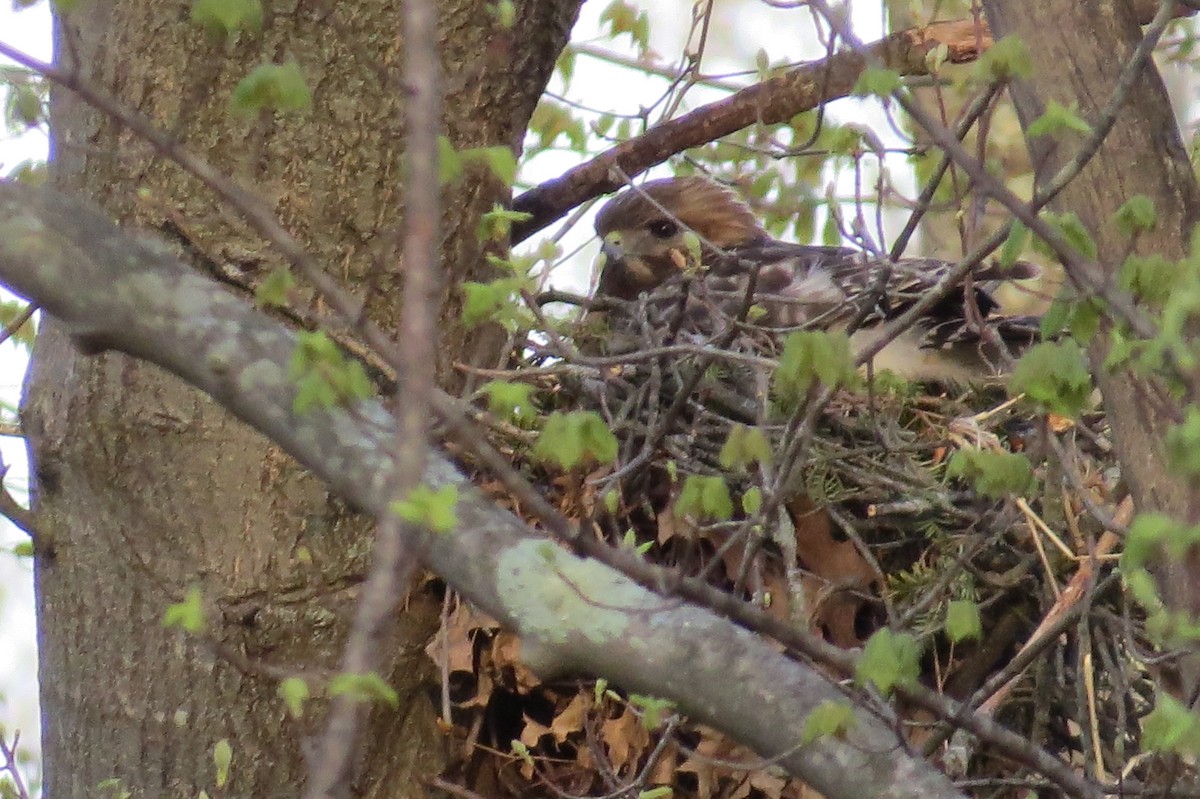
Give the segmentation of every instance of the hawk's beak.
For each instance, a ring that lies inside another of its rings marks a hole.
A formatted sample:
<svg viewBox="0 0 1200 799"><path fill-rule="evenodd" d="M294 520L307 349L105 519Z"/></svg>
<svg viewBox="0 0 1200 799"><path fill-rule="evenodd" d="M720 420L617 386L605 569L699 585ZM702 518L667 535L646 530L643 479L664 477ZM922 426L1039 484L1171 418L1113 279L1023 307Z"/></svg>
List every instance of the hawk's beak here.
<svg viewBox="0 0 1200 799"><path fill-rule="evenodd" d="M602 265L607 265L620 262L624 260L625 252L621 245L619 237L609 235L601 242L601 249Z"/></svg>

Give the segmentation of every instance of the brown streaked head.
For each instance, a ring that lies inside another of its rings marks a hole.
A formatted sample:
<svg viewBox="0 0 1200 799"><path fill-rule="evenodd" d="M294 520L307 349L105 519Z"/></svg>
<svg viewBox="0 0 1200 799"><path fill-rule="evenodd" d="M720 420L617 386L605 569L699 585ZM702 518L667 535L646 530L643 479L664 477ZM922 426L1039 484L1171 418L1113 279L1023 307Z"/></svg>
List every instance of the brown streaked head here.
<svg viewBox="0 0 1200 799"><path fill-rule="evenodd" d="M684 237L691 231L701 239L702 251L714 247L725 249L748 243L767 235L746 204L734 191L704 177L684 177L652 181L626 190L609 201L596 216L595 227L601 240L605 261L598 288L598 294L631 300L640 292L655 288L687 266L691 249Z"/></svg>

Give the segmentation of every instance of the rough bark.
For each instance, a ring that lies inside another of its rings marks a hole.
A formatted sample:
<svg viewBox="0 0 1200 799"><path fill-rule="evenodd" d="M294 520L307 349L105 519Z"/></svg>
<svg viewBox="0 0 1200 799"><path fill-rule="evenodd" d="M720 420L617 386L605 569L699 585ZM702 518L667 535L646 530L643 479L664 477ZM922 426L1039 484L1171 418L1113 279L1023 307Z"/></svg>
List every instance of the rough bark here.
<svg viewBox="0 0 1200 799"><path fill-rule="evenodd" d="M194 584L204 591L213 638L261 663L296 670L334 667L370 547L370 521L352 514L286 454L193 389L153 367L116 354L84 359L52 319L38 338L22 411L34 469L33 501L40 532L36 568L47 796L83 796L111 777L136 796L192 796L215 787L211 751L217 740L229 739L235 755L228 789L245 796L293 796L304 775L300 745L313 720L289 721L270 681L239 671L161 627L162 611ZM366 297L372 319L393 327L400 283L394 248L403 176L403 90L396 0L270 5L264 29L226 44L208 38L179 5L95 0L67 21L77 35L76 49L59 46L59 61L77 68L273 202L283 222L337 275ZM58 92L52 102L55 184L92 198L122 223L168 232L187 261L252 283L279 263L269 248L180 170L84 104ZM447 134L457 146L518 144L577 9L574 0L532 0L518 4L516 28L499 31L485 0L440 3ZM355 790L365 795L422 795L420 776L437 769L442 757L422 648L438 620L431 601L415 596L391 643L384 673L401 694L401 711L373 715ZM450 289L484 269L474 221L506 193L492 178L476 173L457 185L445 218L445 338L439 349L449 358L469 358ZM310 114L242 119L228 115L229 91L254 65L295 57L314 92Z"/></svg>
<svg viewBox="0 0 1200 799"><path fill-rule="evenodd" d="M1137 239L1135 251L1177 258L1183 256L1200 207L1200 194L1164 86L1153 64L1149 64L1127 96L1122 114L1097 155L1055 201L1053 208L1075 212L1090 230L1110 274L1121 267L1120 256L1130 244L1109 222L1114 212L1131 196L1146 195L1156 204L1157 228ZM986 0L984 4L991 28L999 36L1013 34L1024 40L1032 60L1033 76L1012 86L1011 93L1024 127L1040 116L1051 98L1070 108L1076 104L1082 118L1094 117L1113 95L1119 75L1141 37L1136 11L1124 2L1059 0L1035 4ZM1195 522L1194 496L1167 464L1163 442L1171 420L1147 399L1152 390L1145 380L1125 371L1110 373L1101 367L1107 347L1102 336L1090 350L1122 469L1140 512L1159 511ZM1029 140L1038 185L1044 185L1073 155L1076 138L1044 136ZM1200 581L1185 564L1174 564L1163 575L1164 595L1171 608L1200 614ZM1200 682L1200 664L1193 660L1182 664L1185 693L1191 696Z"/></svg>
<svg viewBox="0 0 1200 799"><path fill-rule="evenodd" d="M811 666L780 652L773 642L691 603L657 594L598 561L577 556L533 530L469 485L442 454L433 454L423 479L436 489L453 482L458 488L455 531L428 535L421 546L430 568L504 625L521 634L523 659L543 676L600 674L627 690L673 700L692 720L713 725L751 746L832 799L873 796L911 799L960 796L948 779L903 743L894 724L871 710L858 710L851 729L801 746L808 715L823 702L847 700L835 681ZM84 349L114 348L161 365L203 390L280 445L355 507L381 514L389 503L396 422L379 401L364 400L347 407L314 408L297 415L293 410L297 390L286 367L297 343L295 333L161 251L134 242L80 202L51 192L0 183L0 283L43 304ZM207 750L188 739L177 744L206 772L210 767ZM240 776L243 768L272 771L271 762L234 760ZM813 644L844 667L847 654L822 642ZM300 635L301 620L291 619L290 630ZM145 728L156 729L156 720L139 718Z"/></svg>

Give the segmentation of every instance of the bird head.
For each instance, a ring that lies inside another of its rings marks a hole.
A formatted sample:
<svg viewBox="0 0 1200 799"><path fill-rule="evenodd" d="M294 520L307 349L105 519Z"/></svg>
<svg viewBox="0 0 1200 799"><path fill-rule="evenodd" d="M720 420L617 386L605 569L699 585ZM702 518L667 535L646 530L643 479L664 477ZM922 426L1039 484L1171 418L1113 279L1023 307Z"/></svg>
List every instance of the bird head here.
<svg viewBox="0 0 1200 799"><path fill-rule="evenodd" d="M604 261L598 288L598 294L632 300L641 292L653 289L697 263L708 252L742 245L766 235L746 204L735 192L704 177L685 177L652 181L626 190L609 201L596 216L595 228L602 242Z"/></svg>

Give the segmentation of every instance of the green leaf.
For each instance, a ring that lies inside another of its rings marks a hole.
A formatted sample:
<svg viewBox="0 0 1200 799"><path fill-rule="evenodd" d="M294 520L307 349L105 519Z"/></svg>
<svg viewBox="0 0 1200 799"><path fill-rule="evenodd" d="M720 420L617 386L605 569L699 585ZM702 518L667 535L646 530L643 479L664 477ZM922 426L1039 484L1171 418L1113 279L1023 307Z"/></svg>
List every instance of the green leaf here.
<svg viewBox="0 0 1200 799"><path fill-rule="evenodd" d="M396 501L391 504L391 511L410 523L425 527L435 533L446 533L452 531L458 524L456 509L458 497L458 487L450 483L435 491L423 484L413 489L405 499Z"/></svg>
<svg viewBox="0 0 1200 799"><path fill-rule="evenodd" d="M645 53L649 47L649 19L646 12L639 11L634 4L625 0L615 0L601 12L599 20L602 27L606 26L611 37L615 37L622 34L628 34L636 45L641 53Z"/></svg>
<svg viewBox="0 0 1200 799"><path fill-rule="evenodd" d="M255 290L255 301L261 307L281 307L287 305L289 292L297 285L296 281L289 268L285 266L281 266L271 271Z"/></svg>
<svg viewBox="0 0 1200 799"><path fill-rule="evenodd" d="M1168 461L1173 469L1193 477L1200 476L1200 408L1194 405L1188 405L1185 412L1184 421L1180 424L1172 427L1167 431L1166 438Z"/></svg>
<svg viewBox="0 0 1200 799"><path fill-rule="evenodd" d="M533 759L526 745L517 739L513 739L510 744L512 752L515 754L531 768L534 764Z"/></svg>
<svg viewBox="0 0 1200 799"><path fill-rule="evenodd" d="M852 156L864 150L863 132L855 127L848 125L841 126L826 124L820 142L832 153L841 155ZM840 231L837 227L836 220L832 214L827 218L827 225L831 225L835 234L840 238Z"/></svg>
<svg viewBox="0 0 1200 799"><path fill-rule="evenodd" d="M654 788L640 791L638 795L637 799L663 799L673 794L673 787L666 785L662 785Z"/></svg>
<svg viewBox="0 0 1200 799"><path fill-rule="evenodd" d="M775 394L786 407L799 402L815 381L830 387L844 384L852 384L857 378L848 338L843 332L809 331L798 331L788 335L774 378Z"/></svg>
<svg viewBox="0 0 1200 799"><path fill-rule="evenodd" d="M1145 566L1168 540L1185 536L1185 525L1162 513L1142 513L1137 515L1129 527L1121 560L1121 570L1130 571Z"/></svg>
<svg viewBox="0 0 1200 799"><path fill-rule="evenodd" d="M761 428L756 426L752 427L738 424L731 429L729 435L718 456L720 465L726 469L743 468L754 463L769 464L771 455L770 446Z"/></svg>
<svg viewBox="0 0 1200 799"><path fill-rule="evenodd" d="M291 717L298 719L303 717L305 703L310 695L310 690L306 681L298 677L290 677L282 680L277 689L277 693L283 700Z"/></svg>
<svg viewBox="0 0 1200 799"><path fill-rule="evenodd" d="M743 511L748 515L753 515L759 512L762 506L762 491L757 487L751 487L744 492L742 499L742 503Z"/></svg>
<svg viewBox="0 0 1200 799"><path fill-rule="evenodd" d="M452 183L463 174L463 165L458 153L447 136L441 135L438 139L439 163L439 182L442 186Z"/></svg>
<svg viewBox="0 0 1200 799"><path fill-rule="evenodd" d="M589 411L577 411L569 413L554 412L547 420L533 451L534 457L545 462L554 463L566 469L570 469L583 462L593 460L599 463L610 463L616 458L618 451L618 441L597 413Z"/></svg>
<svg viewBox="0 0 1200 799"><path fill-rule="evenodd" d="M1024 393L1032 402L1049 411L1066 417L1076 418L1086 406L1092 391L1091 377L1083 354L1078 344L1071 340L1042 343L1030 349L1017 363L1010 381L1010 391L1014 393Z"/></svg>
<svg viewBox="0 0 1200 799"><path fill-rule="evenodd" d="M515 178L517 167L517 163L515 155L511 148L505 145L498 145L489 147L474 148L461 151L458 155L464 164L483 164L498 178L507 186L511 185Z"/></svg>
<svg viewBox="0 0 1200 799"><path fill-rule="evenodd" d="M978 604L969 600L952 600L948 605L947 609L945 630L952 641L959 642L967 638L982 639L982 623Z"/></svg>
<svg viewBox="0 0 1200 799"><path fill-rule="evenodd" d="M1046 223L1053 228L1065 239L1067 244L1088 258L1094 260L1097 256L1097 249L1089 231L1080 218L1072 212L1067 212L1059 214L1044 211L1041 216ZM1058 254L1045 242L1038 238L1034 240L1035 248L1051 257L1058 258Z"/></svg>
<svg viewBox="0 0 1200 799"><path fill-rule="evenodd" d="M1010 34L993 43L979 58L975 67L976 75L988 82L996 81L1001 82L1031 77L1032 73L1032 61L1027 48L1022 40Z"/></svg>
<svg viewBox="0 0 1200 799"><path fill-rule="evenodd" d="M373 392L373 386L361 362L346 357L338 346L322 331L300 331L297 335L297 345L289 365L289 377L296 383L296 395L293 400L293 412L299 415L315 407L329 408L369 397Z"/></svg>
<svg viewBox="0 0 1200 799"><path fill-rule="evenodd" d="M1194 755L1200 753L1200 718L1186 706L1165 692L1160 692L1157 697L1155 708L1142 719L1143 738L1142 742L1147 750L1165 753L1174 752L1185 755Z"/></svg>
<svg viewBox="0 0 1200 799"><path fill-rule="evenodd" d="M981 450L958 450L951 458L947 467L947 477L962 479L972 484L976 491L985 496L995 498L1024 494L1032 488L1035 482L1031 465L1026 456L1016 453Z"/></svg>
<svg viewBox="0 0 1200 799"><path fill-rule="evenodd" d="M6 122L10 128L17 132L36 126L45 119L43 99L34 85L27 81L16 81L8 84L8 93L5 112Z"/></svg>
<svg viewBox="0 0 1200 799"><path fill-rule="evenodd" d="M853 95L888 97L900 89L902 85L900 73L895 70L878 67L868 67L860 74L852 91Z"/></svg>
<svg viewBox="0 0 1200 799"><path fill-rule="evenodd" d="M497 279L487 283L464 281L461 285L464 299L462 319L465 326L474 327L487 322L495 322L511 329L519 319L516 297L518 292L527 285L528 279L522 275Z"/></svg>
<svg viewBox="0 0 1200 799"><path fill-rule="evenodd" d="M14 299L10 301L0 300L0 325L10 329L21 317L26 319L15 331L9 341L27 348L31 348L36 334L36 327L32 318L28 314L30 308L29 304L21 300Z"/></svg>
<svg viewBox="0 0 1200 799"><path fill-rule="evenodd" d="M368 703L379 701L383 702L394 708L399 706L399 698L397 692L378 674L373 672L365 674L342 673L334 676L330 681L328 688L330 697L345 695L355 701Z"/></svg>
<svg viewBox="0 0 1200 799"><path fill-rule="evenodd" d="M198 634L204 631L206 627L206 623L203 605L202 593L198 587L190 587L187 592L183 601L169 605L164 613L163 626L168 627L178 627L188 633Z"/></svg>
<svg viewBox="0 0 1200 799"><path fill-rule="evenodd" d="M97 783L96 789L107 794L112 799L129 799L132 795L130 791L124 789L122 782L119 778L108 778Z"/></svg>
<svg viewBox="0 0 1200 799"><path fill-rule="evenodd" d="M228 35L240 30L259 31L263 26L263 9L259 0L194 0L190 16L192 22L200 25L215 35Z"/></svg>
<svg viewBox="0 0 1200 799"><path fill-rule="evenodd" d="M1157 223L1157 216L1154 203L1150 197L1143 195L1135 195L1124 202L1113 216L1113 223L1124 236L1131 237L1140 232L1147 232L1153 230Z"/></svg>
<svg viewBox="0 0 1200 799"><path fill-rule="evenodd" d="M244 116L253 116L263 111L287 112L305 110L311 106L311 93L298 64L294 59L282 64L261 64L240 81L233 91L231 99L231 106L234 113Z"/></svg>
<svg viewBox="0 0 1200 799"><path fill-rule="evenodd" d="M629 704L642 713L642 724L648 730L653 731L660 726L664 715L670 713L674 707L674 703L669 700L638 694L630 694L629 699Z"/></svg>
<svg viewBox="0 0 1200 799"><path fill-rule="evenodd" d="M1121 574L1123 580L1133 599L1150 613L1162 612L1163 603L1158 593L1157 583L1149 572L1144 568L1126 569L1123 565Z"/></svg>
<svg viewBox="0 0 1200 799"><path fill-rule="evenodd" d="M728 486L722 476L688 475L674 508L675 515L681 517L689 515L698 520L707 518L719 520L726 520L732 517L734 509Z"/></svg>
<svg viewBox="0 0 1200 799"><path fill-rule="evenodd" d="M827 738L841 738L856 725L853 706L848 701L824 700L807 715L800 742L806 744Z"/></svg>
<svg viewBox="0 0 1200 799"><path fill-rule="evenodd" d="M48 175L47 165L45 161L34 159L26 159L16 164L7 174L7 178L29 186L38 187L46 183Z"/></svg>
<svg viewBox="0 0 1200 799"><path fill-rule="evenodd" d="M516 17L516 8L513 0L497 0L488 7L495 18L499 27L506 30L512 29L515 23Z"/></svg>
<svg viewBox="0 0 1200 799"><path fill-rule="evenodd" d="M477 234L478 241L508 241L513 223L525 221L532 218L532 214L507 209L496 203L490 211L485 213L481 216Z"/></svg>
<svg viewBox="0 0 1200 799"><path fill-rule="evenodd" d="M1028 243L1030 231L1026 226L1018 221L1014 221L1001 249L998 257L999 265L1004 268L1008 268L1014 265L1020 257Z"/></svg>
<svg viewBox="0 0 1200 799"><path fill-rule="evenodd" d="M562 50L556 64L556 68L562 79L564 87L569 86L574 75L578 51L569 45ZM612 116L604 113L601 118L607 117L611 120Z"/></svg>
<svg viewBox="0 0 1200 799"><path fill-rule="evenodd" d="M533 387L529 384L499 380L492 380L482 386L482 389L487 396L489 409L492 414L501 419L514 419L520 422L528 422L537 416L531 398Z"/></svg>
<svg viewBox="0 0 1200 799"><path fill-rule="evenodd" d="M227 738L223 738L214 745L213 752L213 760L216 770L216 788L224 788L228 781L229 774L233 753L231 745Z"/></svg>
<svg viewBox="0 0 1200 799"><path fill-rule="evenodd" d="M31 557L35 554L33 542L31 541L19 541L13 548L13 554L20 558L26 558Z"/></svg>
<svg viewBox="0 0 1200 799"><path fill-rule="evenodd" d="M587 149L589 139L584 123L568 109L552 101L543 98L536 107L529 123L529 132L538 138L533 150L544 150L554 146L560 136L566 137L570 148L581 152ZM629 137L627 119L618 124L618 131L615 137L622 140ZM624 133L620 130L623 126L626 129Z"/></svg>
<svg viewBox="0 0 1200 799"><path fill-rule="evenodd" d="M1074 103L1070 109L1055 100L1050 99L1042 116L1030 123L1026 131L1026 137L1033 138L1065 131L1071 131L1085 135L1091 134L1092 127L1074 112L1078 106Z"/></svg>
<svg viewBox="0 0 1200 799"><path fill-rule="evenodd" d="M883 628L872 635L866 643L856 666L856 677L860 683L873 683L883 694L890 694L894 686L915 684L920 674L918 645L914 636L906 633L894 633L889 629Z"/></svg>
<svg viewBox="0 0 1200 799"><path fill-rule="evenodd" d="M1165 304L1189 276L1190 266L1184 261L1170 260L1158 254L1129 255L1122 265L1119 275L1120 285L1142 300L1157 305Z"/></svg>

